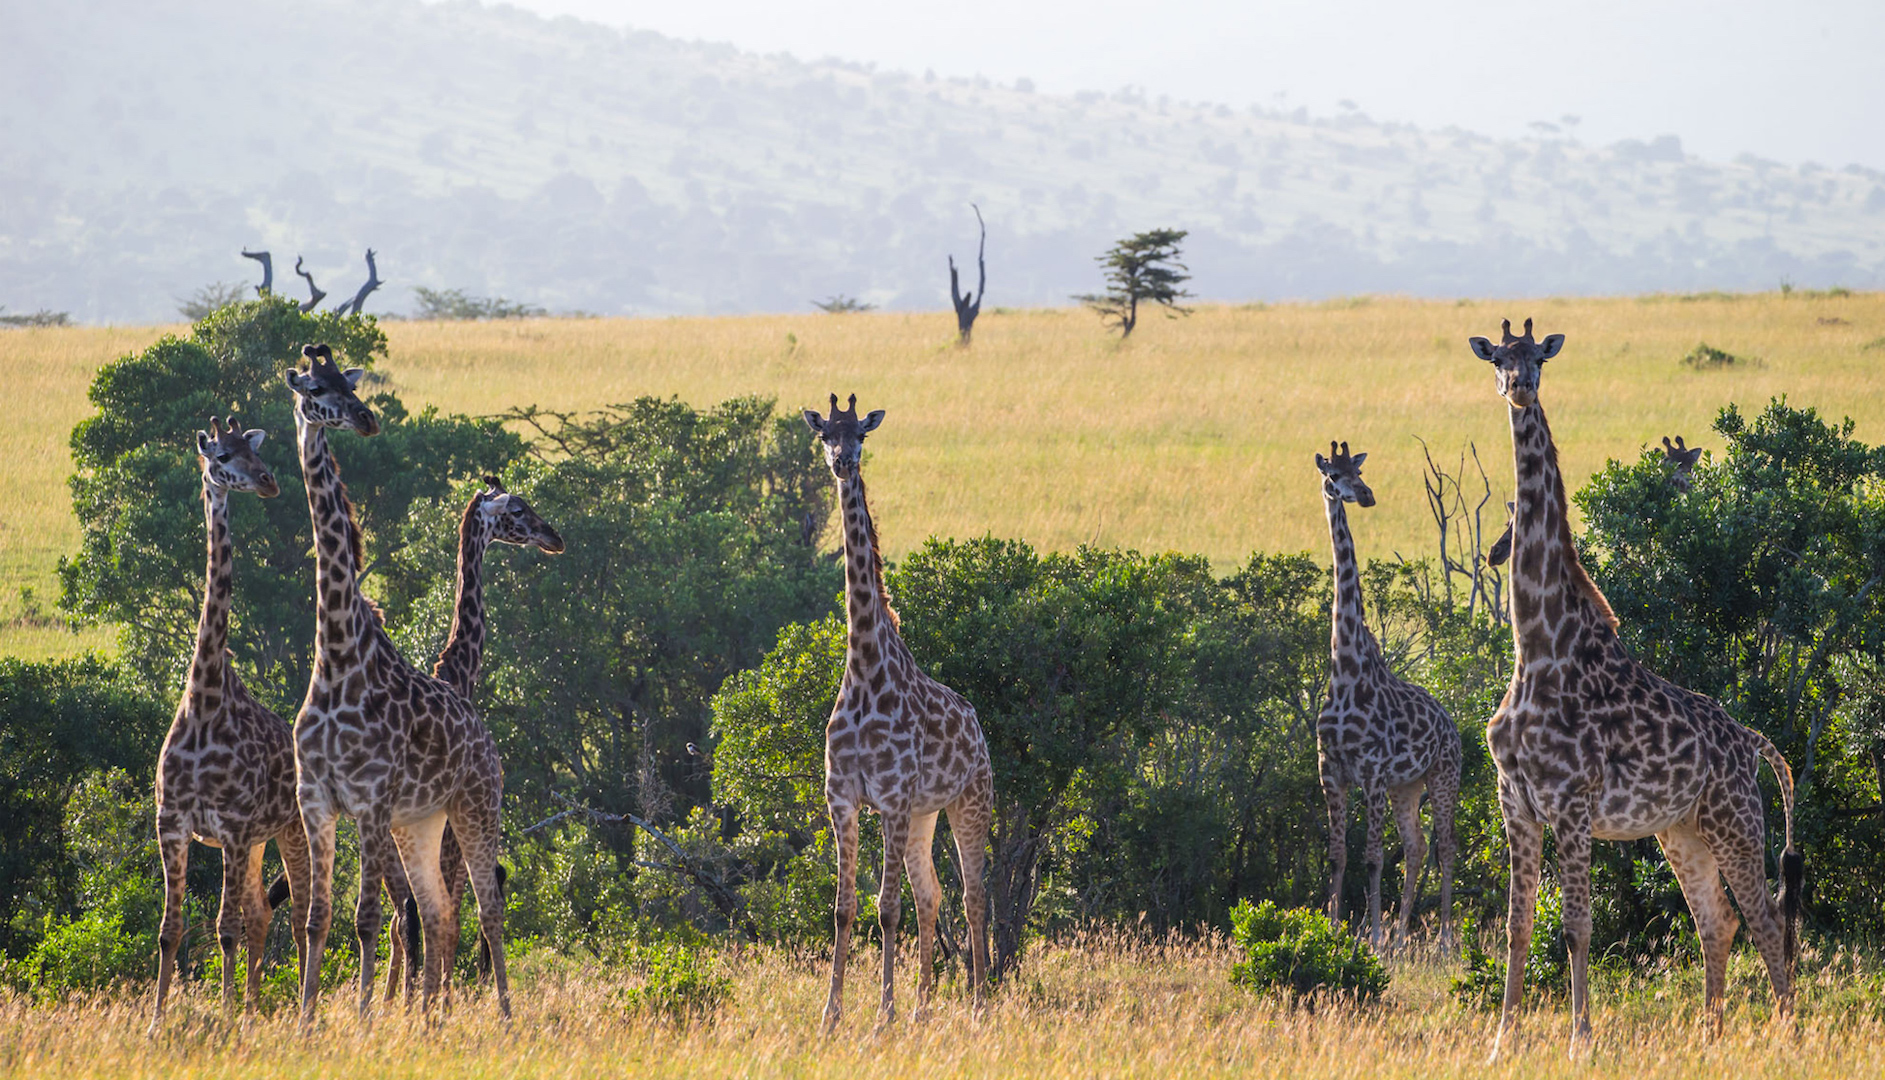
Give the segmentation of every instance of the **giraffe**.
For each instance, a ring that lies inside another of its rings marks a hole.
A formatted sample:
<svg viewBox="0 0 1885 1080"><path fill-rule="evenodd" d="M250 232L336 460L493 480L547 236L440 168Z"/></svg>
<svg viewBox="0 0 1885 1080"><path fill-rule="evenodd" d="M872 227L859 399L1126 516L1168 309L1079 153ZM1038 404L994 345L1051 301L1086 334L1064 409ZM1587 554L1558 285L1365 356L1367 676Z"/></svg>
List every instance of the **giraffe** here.
<svg viewBox="0 0 1885 1080"><path fill-rule="evenodd" d="M317 553L315 665L295 729L297 795L313 868L308 943L302 974L302 1023L312 1025L318 997L321 956L332 915L332 876L336 822L342 814L357 818L361 840L361 889L355 917L360 943L359 1013L370 1024L382 882L397 857L412 888L426 939L422 1001L426 1013L440 990L447 924L440 855L443 828L449 822L457 834L479 909L482 934L490 945L499 1014L508 1021L510 1007L501 936L503 915L495 885L503 775L495 744L468 702L448 683L415 670L399 655L380 621L378 609L359 592L360 535L325 434L329 428L346 428L366 437L378 433L379 422L355 394L360 369L339 370L325 344L303 347L309 370L284 372L294 399L299 447Z"/></svg>
<svg viewBox="0 0 1885 1080"><path fill-rule="evenodd" d="M534 547L553 556L565 551L562 537L523 497L508 493L496 476L485 476L484 488L473 494L461 515L457 572L457 591L452 628L433 670L433 676L451 685L467 702L474 700L486 634L482 567L486 550L492 542ZM458 899L464 892L468 872L453 830L448 823L441 836L440 859L444 883L447 954L441 959L448 995L453 956L458 939ZM419 928L417 905L401 867L389 863L388 887L405 927L403 933L393 933L386 993L390 999L401 980L401 970L407 955L417 955ZM496 868L500 896L506 873L501 863ZM481 942L481 957L489 964L489 941ZM404 983L408 997L412 988L409 980Z"/></svg>
<svg viewBox="0 0 1885 1080"><path fill-rule="evenodd" d="M917 1018L922 1017L931 991L933 937L942 895L931 854L938 813L946 810L955 839L969 929L972 995L979 1010L988 960L983 873L986 839L992 816L993 784L990 756L974 708L959 694L921 672L900 635L898 618L886 595L875 528L860 471L861 443L884 419L883 409L858 419L854 394L843 411L834 392L829 417L804 409L805 421L822 443L826 460L839 485L844 526L847 620L846 667L827 728L825 794L838 852L838 892L834 906L835 938L828 1000L822 1017L825 1032L834 1030L842 1016L844 971L856 912L856 871L860 809L873 807L880 815L884 847L878 912L883 941L881 1021L894 1020L894 968L902 870L909 874L918 914Z"/></svg>
<svg viewBox="0 0 1885 1080"><path fill-rule="evenodd" d="M257 455L266 433L257 428L243 432L233 416L226 432L212 416L209 431L196 432L208 540L204 596L194 652L179 706L160 753L155 782L156 830L165 879L164 912L160 928L159 970L151 1032L160 1030L184 925L184 895L190 840L222 849L223 881L217 932L222 958L222 999L225 1016L234 1014L237 944L247 944L246 1002L252 1011L260 990L260 964L272 906L262 893L262 856L267 839L274 838L292 882L305 882L308 862L306 841L295 804L292 729L250 695L226 653L233 570L227 500L229 491L252 492L269 499L280 493L276 479ZM304 924L309 892L304 884L294 887L293 930L298 955L305 952Z"/></svg>
<svg viewBox="0 0 1885 1080"><path fill-rule="evenodd" d="M1591 926L1589 864L1593 839L1630 840L1655 835L1680 883L1697 928L1705 961L1704 1003L1714 1031L1721 1028L1726 966L1738 921L1721 886L1724 875L1769 972L1780 1013L1791 1013L1792 965L1804 864L1793 842L1794 783L1786 761L1766 737L1738 723L1716 701L1663 680L1631 657L1620 642L1612 609L1582 566L1570 529L1557 452L1538 395L1541 365L1562 349L1562 333L1535 342L1530 319L1519 337L1506 321L1501 345L1472 337L1472 351L1495 367L1498 392L1508 403L1515 458L1516 495L1509 599L1515 650L1513 680L1486 730L1510 855L1507 980L1493 1057L1515 1029L1541 871L1543 828L1552 827L1558 854L1564 926L1571 957L1571 1055L1578 1056L1591 1042L1586 973ZM1756 774L1763 759L1777 774L1786 818L1780 897L1769 896L1765 878L1763 805Z"/></svg>
<svg viewBox="0 0 1885 1080"><path fill-rule="evenodd" d="M1690 473L1702 454L1702 448L1687 448L1682 436L1677 435L1673 444L1668 436L1664 436L1662 440L1665 461L1674 467L1669 481L1676 491L1687 494L1691 489Z"/></svg>
<svg viewBox="0 0 1885 1080"><path fill-rule="evenodd" d="M1434 843L1441 869L1441 942L1450 945L1451 893L1456 852L1454 821L1461 785L1462 748L1457 726L1429 692L1393 675L1365 621L1357 559L1344 504L1372 507L1376 499L1359 472L1368 454L1350 454L1348 445L1331 443L1329 458L1315 454L1332 539L1334 588L1329 696L1317 722L1319 772L1328 814L1331 885L1328 905L1330 920L1340 922L1342 886L1347 856L1347 795L1349 788L1362 788L1367 809L1368 935L1379 946L1384 823L1390 797L1405 851L1405 877L1398 922L1398 941L1408 941L1427 846L1420 827L1419 810L1423 789L1432 799Z"/></svg>

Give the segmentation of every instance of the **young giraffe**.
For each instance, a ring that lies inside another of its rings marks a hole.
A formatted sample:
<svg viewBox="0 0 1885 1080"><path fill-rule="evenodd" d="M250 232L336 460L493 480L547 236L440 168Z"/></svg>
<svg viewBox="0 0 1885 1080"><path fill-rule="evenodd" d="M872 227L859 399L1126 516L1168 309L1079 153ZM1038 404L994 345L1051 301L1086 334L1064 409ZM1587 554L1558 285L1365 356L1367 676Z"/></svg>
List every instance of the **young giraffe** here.
<svg viewBox="0 0 1885 1080"><path fill-rule="evenodd" d="M223 964L222 1004L226 1015L234 1013L237 946L247 939L246 1005L253 1010L259 993L261 959L272 907L263 896L261 872L265 841L274 838L293 883L307 880L307 845L295 804L292 731L286 722L251 698L225 651L234 571L226 501L230 491L254 492L267 499L280 493L276 480L257 455L265 433L257 428L243 432L232 416L227 432L213 416L209 432L196 432L208 538L204 596L195 649L181 700L160 754L155 785L157 835L165 878L165 900L160 932L159 971L151 1033L160 1029L184 924L184 893L190 840L222 848L224 873L217 929ZM309 894L305 884L295 887L293 931L298 954L305 952L304 921Z"/></svg>
<svg viewBox="0 0 1885 1080"><path fill-rule="evenodd" d="M337 369L325 344L304 347L310 369L284 373L295 399L299 448L316 544L316 632L314 669L296 727L297 794L312 861L312 900L308 923L309 944L302 974L302 1021L311 1025L318 996L321 957L331 919L335 826L342 813L358 819L361 841L361 890L355 917L362 950L358 1009L369 1023L377 940L381 924L380 889L395 856L403 864L426 935L422 1005L427 1012L441 987L446 903L440 867L441 834L448 820L458 836L478 904L483 935L490 944L499 1012L507 1020L510 1012L496 877L502 772L494 742L470 705L451 685L415 670L397 653L372 604L359 591L360 537L326 437L327 428L343 427L371 437L379 423L354 393L361 371Z"/></svg>
<svg viewBox="0 0 1885 1080"><path fill-rule="evenodd" d="M1699 460L1703 452L1701 448L1689 448L1685 446L1683 437L1678 435L1672 444L1668 436L1663 436L1664 460L1674 468L1669 481L1678 492L1685 493L1689 492L1692 486L1690 476L1693 467Z"/></svg>
<svg viewBox="0 0 1885 1080"><path fill-rule="evenodd" d="M992 815L993 780L989 754L974 708L958 693L921 673L900 635L898 620L886 597L879 551L860 470L861 443L884 419L879 409L858 420L854 394L842 412L833 393L829 418L807 408L803 418L822 442L829 467L839 483L844 522L847 622L846 665L827 731L825 788L830 818L838 844L838 893L835 905L835 941L824 1030L834 1030L842 1015L844 972L857 905L855 890L860 809L871 806L880 814L884 847L879 907L883 944L881 1019L894 1019L894 967L902 869L909 873L918 913L918 1018L928 1002L932 980L932 946L941 895L931 852L938 812L946 810L955 839L968 922L973 1000L980 1008L988 959L983 873L986 839Z"/></svg>
<svg viewBox="0 0 1885 1080"><path fill-rule="evenodd" d="M1376 499L1359 474L1367 453L1350 455L1348 445L1331 443L1330 458L1315 454L1332 539L1334 588L1329 699L1317 722L1319 772L1328 812L1331 871L1330 918L1339 922L1347 848L1347 791L1360 786L1367 809L1368 931L1371 942L1379 946L1384 823L1390 796L1405 852L1405 877L1398 922L1398 941L1409 940L1419 879L1427 851L1418 816L1423 789L1431 796L1434 839L1441 871L1441 943L1450 946L1452 886L1456 848L1454 822L1461 784L1462 746L1456 725L1430 693L1393 675L1365 621L1356 555L1344 504L1372 507Z"/></svg>
<svg viewBox="0 0 1885 1080"><path fill-rule="evenodd" d="M1572 1055L1590 1043L1587 966L1591 927L1589 863L1593 839L1632 840L1655 834L1677 876L1696 925L1705 961L1705 1009L1719 1030L1727 961L1738 923L1720 883L1724 875L1766 964L1782 1015L1792 1009L1792 959L1804 865L1793 843L1793 785L1789 765L1766 737L1734 721L1716 701L1668 683L1629 656L1616 634L1616 617L1582 565L1572 537L1556 449L1537 395L1542 364L1562 349L1561 333L1536 342L1528 319L1523 336L1513 336L1506 321L1502 345L1477 336L1469 342L1475 354L1496 367L1498 392L1509 404L1517 483L1509 593L1515 651L1513 680L1487 731L1510 854L1507 983L1493 1057L1516 1026L1541 870L1543 826L1551 825L1556 842L1572 987ZM1779 901L1767 893L1763 805L1756 774L1763 759L1774 769L1782 791L1786 839Z"/></svg>
<svg viewBox="0 0 1885 1080"><path fill-rule="evenodd" d="M533 547L555 556L565 551L561 535L520 496L506 492L497 477L486 476L484 489L474 493L461 516L457 570L457 593L453 623L448 640L433 669L433 676L452 686L467 702L474 701L487 630L483 596L482 565L491 542ZM441 868L445 883L444 936L449 948L442 962L448 996L455 947L459 938L458 907L469 873L449 823L441 836ZM392 935L387 992L389 998L401 981L401 967L409 953L416 955L419 942L418 911L402 867L392 865L388 884L406 931ZM496 869L501 896L506 871L501 864ZM489 964L489 941L482 941L481 958ZM404 983L410 996L411 979Z"/></svg>

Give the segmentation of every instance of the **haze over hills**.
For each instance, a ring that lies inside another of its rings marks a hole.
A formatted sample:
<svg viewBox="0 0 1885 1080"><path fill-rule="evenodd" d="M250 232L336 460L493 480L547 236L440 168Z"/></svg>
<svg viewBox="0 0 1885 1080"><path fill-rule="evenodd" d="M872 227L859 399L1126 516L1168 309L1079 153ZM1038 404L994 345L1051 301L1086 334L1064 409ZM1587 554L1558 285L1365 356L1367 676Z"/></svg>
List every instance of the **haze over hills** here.
<svg viewBox="0 0 1885 1080"><path fill-rule="evenodd" d="M1158 226L1187 227L1195 291L1209 299L1280 299L1369 292L1481 296L1885 285L1885 172L1690 158L1674 137L1591 148L1557 133L1519 142L1335 117L1176 102L1128 91L1055 97L1028 88L765 55L472 4L426 5L410 0L180 0L170 5L79 0L16 8L0 49L0 302L13 312L52 307L91 322L174 318L177 300L209 281L256 280L243 246L274 250L278 290L304 296L289 270L298 253L337 302L364 279L363 249L374 247L387 287L368 301L369 312L408 311L412 286L455 287L543 306L608 314L806 310L809 301L841 292L896 309L947 307L946 253L973 262L976 202L988 218L991 305L1057 304L1098 284L1092 257L1123 233Z"/></svg>

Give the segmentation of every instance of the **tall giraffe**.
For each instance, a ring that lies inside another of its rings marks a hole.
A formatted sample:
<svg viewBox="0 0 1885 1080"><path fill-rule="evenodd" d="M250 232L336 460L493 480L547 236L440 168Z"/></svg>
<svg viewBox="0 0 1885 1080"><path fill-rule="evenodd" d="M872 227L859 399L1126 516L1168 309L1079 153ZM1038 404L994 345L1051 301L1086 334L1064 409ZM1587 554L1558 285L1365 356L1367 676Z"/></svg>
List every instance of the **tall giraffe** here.
<svg viewBox="0 0 1885 1080"><path fill-rule="evenodd" d="M259 993L261 959L272 907L262 895L262 859L266 841L274 837L292 883L305 883L308 863L307 846L295 802L292 731L286 722L252 698L225 653L234 569L227 503L229 491L253 492L267 499L280 493L276 480L257 455L265 433L259 429L242 431L233 416L226 432L212 416L209 432L196 432L207 532L207 561L203 603L194 652L181 699L159 757L155 787L157 836L165 878L164 912L160 928L159 970L151 1032L160 1029L184 924L184 893L190 840L222 849L223 885L217 929L223 964L222 997L225 1015L234 1013L237 946L247 940L247 1006L253 1010ZM298 953L305 953L306 884L295 885L293 932Z"/></svg>
<svg viewBox="0 0 1885 1080"><path fill-rule="evenodd" d="M487 631L483 594L483 559L492 542L535 547L546 554L557 555L565 551L562 537L523 497L506 492L498 478L487 475L484 488L472 495L461 516L456 580L457 586L453 625L433 671L433 676L451 685L467 702L474 701ZM464 893L468 872L453 830L448 823L441 837L440 858L445 887L445 938L449 945L442 963L447 992L458 938L458 899ZM401 981L401 967L418 942L417 906L401 867L391 866L387 885L407 930L390 936L392 945L386 994L390 998ZM500 863L496 869L500 896L506 872ZM482 942L481 953L488 964L489 942Z"/></svg>
<svg viewBox="0 0 1885 1080"><path fill-rule="evenodd" d="M881 1015L885 1022L894 1018L894 969L902 871L908 871L918 911L918 1017L928 1003L933 975L931 948L942 895L931 853L938 812L946 810L955 839L969 929L972 993L979 1008L988 961L983 873L986 839L992 816L993 782L989 753L975 711L960 694L921 673L900 635L897 615L888 603L875 531L860 470L861 442L884 420L882 409L857 418L854 394L842 412L834 393L828 418L807 408L803 418L822 442L828 465L839 484L844 526L847 620L846 666L827 730L825 791L832 828L838 843L838 892L835 904L835 941L824 1029L831 1032L842 1018L844 972L856 910L856 869L860 810L870 806L880 814L884 847L879 907L883 944Z"/></svg>
<svg viewBox="0 0 1885 1080"><path fill-rule="evenodd" d="M1344 504L1372 507L1376 499L1359 472L1368 454L1350 455L1348 445L1331 443L1329 458L1315 454L1332 539L1334 588L1329 696L1317 722L1319 772L1328 814L1331 875L1329 918L1339 922L1347 848L1347 791L1361 787L1367 809L1368 931L1371 942L1379 946L1384 825L1390 797L1405 852L1405 877L1398 922L1398 941L1408 941L1427 846L1420 825L1419 810L1423 789L1432 799L1434 842L1441 871L1441 940L1444 948L1451 943L1452 884L1457 847L1453 822L1461 788L1462 748L1457 726L1429 692L1394 675L1366 623L1355 549Z"/></svg>
<svg viewBox="0 0 1885 1080"><path fill-rule="evenodd" d="M302 1021L312 1024L319 991L320 962L332 913L332 876L336 822L342 814L358 819L361 842L361 889L355 918L361 945L359 1011L369 1022L378 934L381 926L380 890L394 856L402 863L417 903L426 939L422 1000L428 1012L441 986L447 918L439 856L443 829L449 821L458 836L479 908L482 933L490 944L499 1011L508 1020L510 1010L502 944L502 908L495 883L503 773L494 742L468 702L449 684L413 669L398 653L380 621L378 609L359 591L360 535L327 441L327 428L345 428L368 437L378 432L378 421L355 394L360 369L339 370L325 344L303 347L309 371L284 373L294 401L301 458L317 552L315 665L296 727L297 794L312 861L312 900L308 923L309 944L302 974Z"/></svg>
<svg viewBox="0 0 1885 1080"><path fill-rule="evenodd" d="M1727 962L1738 922L1720 883L1724 875L1766 964L1781 1013L1793 1006L1792 965L1804 864L1793 842L1793 782L1788 764L1767 738L1735 721L1716 701L1663 680L1627 654L1616 632L1617 619L1582 565L1572 536L1557 451L1538 397L1541 365L1562 349L1562 333L1535 342L1529 318L1522 336L1514 336L1507 320L1500 346L1480 336L1470 340L1474 354L1495 366L1498 392L1508 402L1517 474L1509 598L1515 649L1513 680L1487 729L1510 856L1507 983L1493 1057L1515 1029L1541 871L1543 827L1552 826L1558 854L1564 928L1571 958L1573 1056L1589 1045L1587 965L1591 924L1589 866L1593 839L1630 840L1655 835L1679 880L1697 928L1705 963L1705 1009L1719 1030ZM1763 803L1756 776L1764 758L1779 779L1785 815L1786 849L1780 860L1783 883L1778 901L1766 891Z"/></svg>

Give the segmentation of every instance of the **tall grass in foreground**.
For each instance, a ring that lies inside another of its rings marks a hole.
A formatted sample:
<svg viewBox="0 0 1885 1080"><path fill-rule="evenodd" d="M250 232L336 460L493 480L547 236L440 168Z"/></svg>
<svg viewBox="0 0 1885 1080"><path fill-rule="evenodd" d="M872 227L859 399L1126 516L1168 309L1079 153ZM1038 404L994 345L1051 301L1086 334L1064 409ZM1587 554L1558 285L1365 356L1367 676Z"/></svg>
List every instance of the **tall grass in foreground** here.
<svg viewBox="0 0 1885 1080"><path fill-rule="evenodd" d="M1451 1003L1444 991L1451 968L1426 959L1395 962L1393 985L1380 1005L1356 1008L1325 1002L1312 1011L1238 989L1226 977L1235 956L1222 939L1152 944L1109 933L1039 948L979 1020L970 1014L959 978L940 983L941 1003L926 1024L907 1020L914 979L905 951L900 1019L886 1028L875 1026L874 950L856 955L843 1028L829 1040L816 1034L824 993L824 961L767 950L730 953L721 961L734 978L733 1001L711 1021L684 1025L630 1015L622 1003L634 977L541 954L520 956L514 982L516 1018L508 1030L496 1023L487 997L464 994L443 1027L432 1032L396 1010L363 1035L343 991L324 998L325 1025L313 1039L298 1038L291 1008L230 1031L217 1018L212 994L194 991L156 1042L146 1041L147 1000L141 996L34 1006L18 998L0 1000L0 1074L40 1077L368 1077L375 1078L770 1076L817 1077L1519 1077L1837 1077L1881 1075L1885 1054L1876 978L1841 968L1843 961L1816 961L1830 978L1805 979L1803 1013L1794 1025L1772 1023L1759 965L1736 956L1725 1036L1708 1040L1699 1015L1699 972L1684 971L1594 992L1598 1040L1588 1064L1567 1063L1563 1010L1533 1010L1514 1054L1490 1069L1483 1064L1496 1016ZM1868 996L1853 996L1854 979L1870 979Z"/></svg>
<svg viewBox="0 0 1885 1080"><path fill-rule="evenodd" d="M1090 544L1203 553L1225 570L1256 552L1325 551L1327 540L1311 453L1338 438L1365 452L1379 504L1354 523L1363 556L1425 555L1432 544L1421 480L1421 437L1450 465L1470 442L1478 447L1492 481L1494 519L1511 483L1508 422L1486 366L1467 351L1467 336L1497 333L1501 317L1536 317L1539 333L1566 332L1567 351L1548 366L1543 394L1573 487L1611 458L1631 459L1667 434L1719 451L1708 422L1730 400L1752 412L1774 395L1858 421L1857 438L1885 443L1885 352L1865 347L1885 336L1885 294L1795 295L1451 302L1368 297L1333 303L1202 307L1189 319L1148 323L1122 344L1080 309L985 310L972 348L957 349L949 312L386 324L392 357L382 370L409 404L484 415L527 404L579 411L649 393L703 405L746 393L775 396L786 410L823 403L828 392L858 393L861 407L887 409L886 427L870 443L872 490L886 553L898 558L932 535L1018 537L1049 551ZM53 562L77 543L66 490L68 432L88 411L84 388L100 363L152 341L167 328L71 328L13 331L0 336L13 389L34 404L0 434L0 652L33 652L58 643L8 629L22 584L53 597ZM1680 362L1701 341L1764 364L1698 372ZM275 457L292 467L292 440L280 432Z"/></svg>

